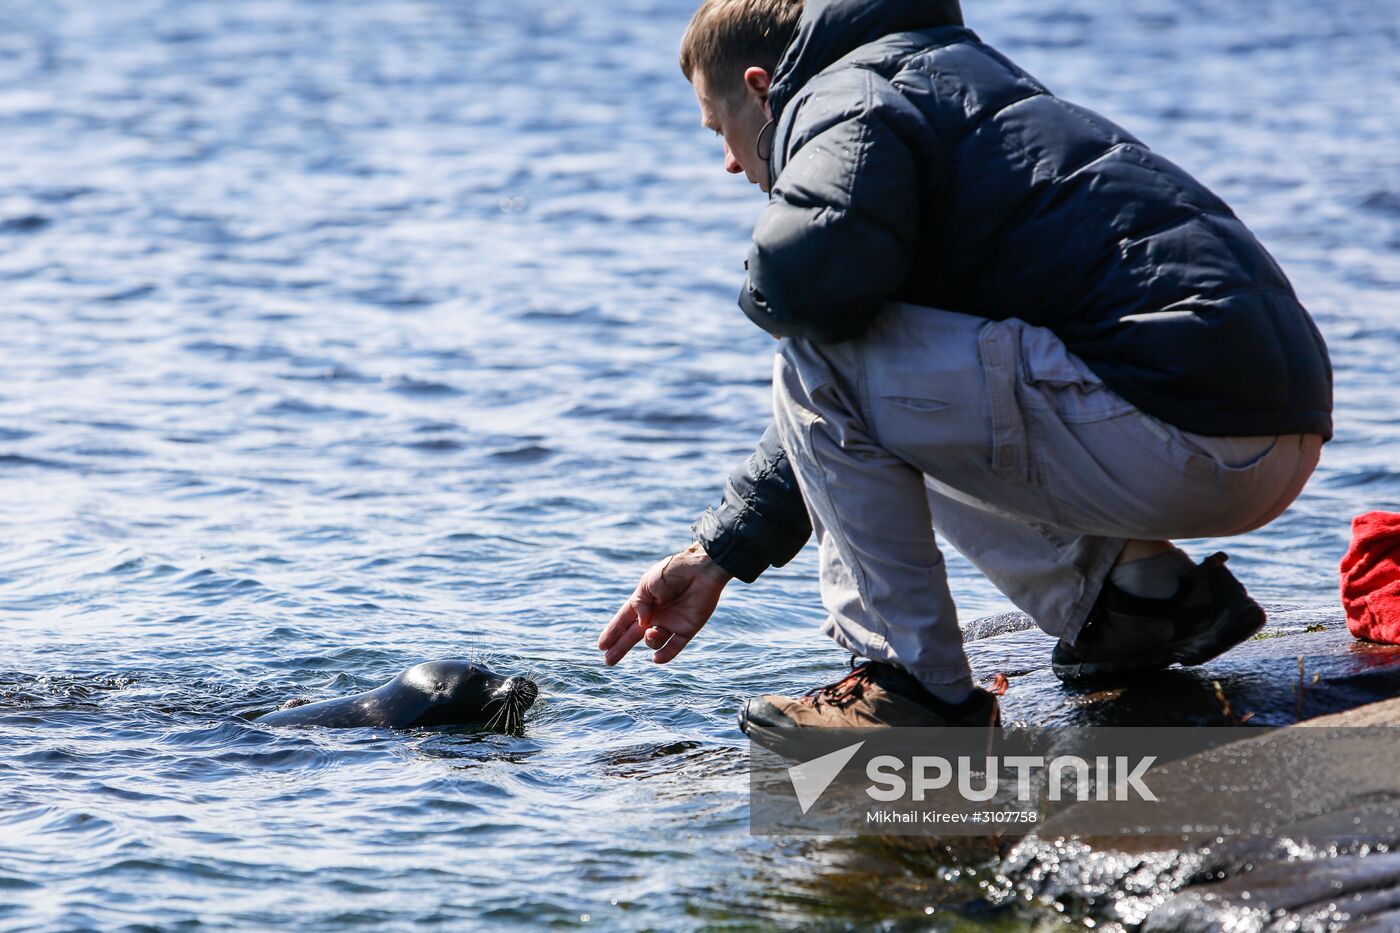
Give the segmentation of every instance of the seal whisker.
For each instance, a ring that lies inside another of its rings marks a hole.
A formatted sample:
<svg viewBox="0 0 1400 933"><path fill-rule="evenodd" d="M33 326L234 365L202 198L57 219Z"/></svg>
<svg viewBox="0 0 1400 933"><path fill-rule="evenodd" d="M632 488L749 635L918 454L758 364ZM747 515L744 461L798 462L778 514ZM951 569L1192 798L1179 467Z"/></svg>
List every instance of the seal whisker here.
<svg viewBox="0 0 1400 933"><path fill-rule="evenodd" d="M506 731L513 735L519 734L523 725L523 710L521 706L521 698L516 694L512 694L507 703L508 714L507 719Z"/></svg>
<svg viewBox="0 0 1400 933"><path fill-rule="evenodd" d="M503 731L509 734L515 734L523 720L520 716L520 711L518 707L519 697L512 692L507 692L503 698L501 707L493 721L499 723Z"/></svg>

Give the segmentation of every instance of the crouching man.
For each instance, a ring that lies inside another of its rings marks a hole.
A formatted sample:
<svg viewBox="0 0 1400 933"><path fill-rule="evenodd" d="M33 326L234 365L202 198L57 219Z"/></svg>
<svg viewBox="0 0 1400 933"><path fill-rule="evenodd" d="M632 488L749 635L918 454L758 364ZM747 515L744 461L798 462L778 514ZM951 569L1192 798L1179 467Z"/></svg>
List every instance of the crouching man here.
<svg viewBox="0 0 1400 933"><path fill-rule="evenodd" d="M599 639L609 665L642 642L665 664L698 635L731 578L752 582L769 566L783 565L816 533L827 636L866 661L841 680L799 696L750 699L739 717L745 732L791 726L983 725L997 721L996 699L973 683L937 537L956 548L1057 642L1050 663L1064 681L1102 681L1213 658L1253 635L1266 618L1217 553L1195 563L1171 539L1240 535L1270 523L1299 495L1331 434L1332 372L1323 339L1280 268L1226 205L1191 176L1103 117L1059 98L964 26L957 0L765 0L704 0L682 40L681 68L694 87L704 124L724 136L724 166L770 194L754 233L738 304L751 321L780 339L773 379L774 419L752 456L731 475L720 506L695 524L696 544L651 568Z"/></svg>

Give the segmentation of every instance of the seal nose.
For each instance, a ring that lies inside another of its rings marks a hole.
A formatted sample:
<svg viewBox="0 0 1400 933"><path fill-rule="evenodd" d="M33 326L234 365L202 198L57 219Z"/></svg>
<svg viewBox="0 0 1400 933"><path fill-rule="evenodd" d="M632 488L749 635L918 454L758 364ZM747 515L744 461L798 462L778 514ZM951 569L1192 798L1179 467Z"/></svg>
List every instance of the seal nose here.
<svg viewBox="0 0 1400 933"><path fill-rule="evenodd" d="M511 680L511 689L514 695L520 698L523 704L522 709L528 709L536 701L539 691L536 684L526 678L516 677Z"/></svg>

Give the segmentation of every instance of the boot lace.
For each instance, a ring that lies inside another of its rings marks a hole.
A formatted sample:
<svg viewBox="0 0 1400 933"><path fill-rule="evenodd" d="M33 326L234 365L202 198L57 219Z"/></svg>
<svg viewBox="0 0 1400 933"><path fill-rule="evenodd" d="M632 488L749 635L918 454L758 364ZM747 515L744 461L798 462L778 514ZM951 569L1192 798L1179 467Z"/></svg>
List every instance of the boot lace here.
<svg viewBox="0 0 1400 933"><path fill-rule="evenodd" d="M866 686L870 681L869 662L856 667L852 658L853 670L839 681L807 691L804 695L804 699L817 707L824 703L838 709L843 709L863 697Z"/></svg>

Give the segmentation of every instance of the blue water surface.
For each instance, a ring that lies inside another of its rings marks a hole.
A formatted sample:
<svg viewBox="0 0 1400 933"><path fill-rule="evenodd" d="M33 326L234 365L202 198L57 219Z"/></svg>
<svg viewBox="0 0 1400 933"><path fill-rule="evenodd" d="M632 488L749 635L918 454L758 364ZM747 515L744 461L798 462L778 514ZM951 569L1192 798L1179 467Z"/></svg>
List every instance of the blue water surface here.
<svg viewBox="0 0 1400 933"><path fill-rule="evenodd" d="M749 694L807 689L839 672L846 659L819 635L814 553L729 592L706 632L669 667L638 656L607 670L593 647L600 629L651 561L689 542L688 527L766 422L772 343L734 307L747 240L764 195L726 173L674 58L693 0L375 0L56 0L0 4L0 528L0 926L17 929L696 927L978 927L976 872L814 840L769 840L747 834L747 753L733 715ZM1199 557L1220 545L1259 599L1332 604L1351 515L1400 505L1400 136L1400 6L1372 1L987 0L967 4L970 25L1064 96L1107 114L1220 192L1279 259L1328 340L1336 368L1337 434L1303 497L1275 524L1239 539L1185 543ZM243 718L295 696L330 697L373 686L420 659L464 656L537 678L544 694L521 735L272 730ZM1012 607L959 556L948 557L963 620Z"/></svg>

